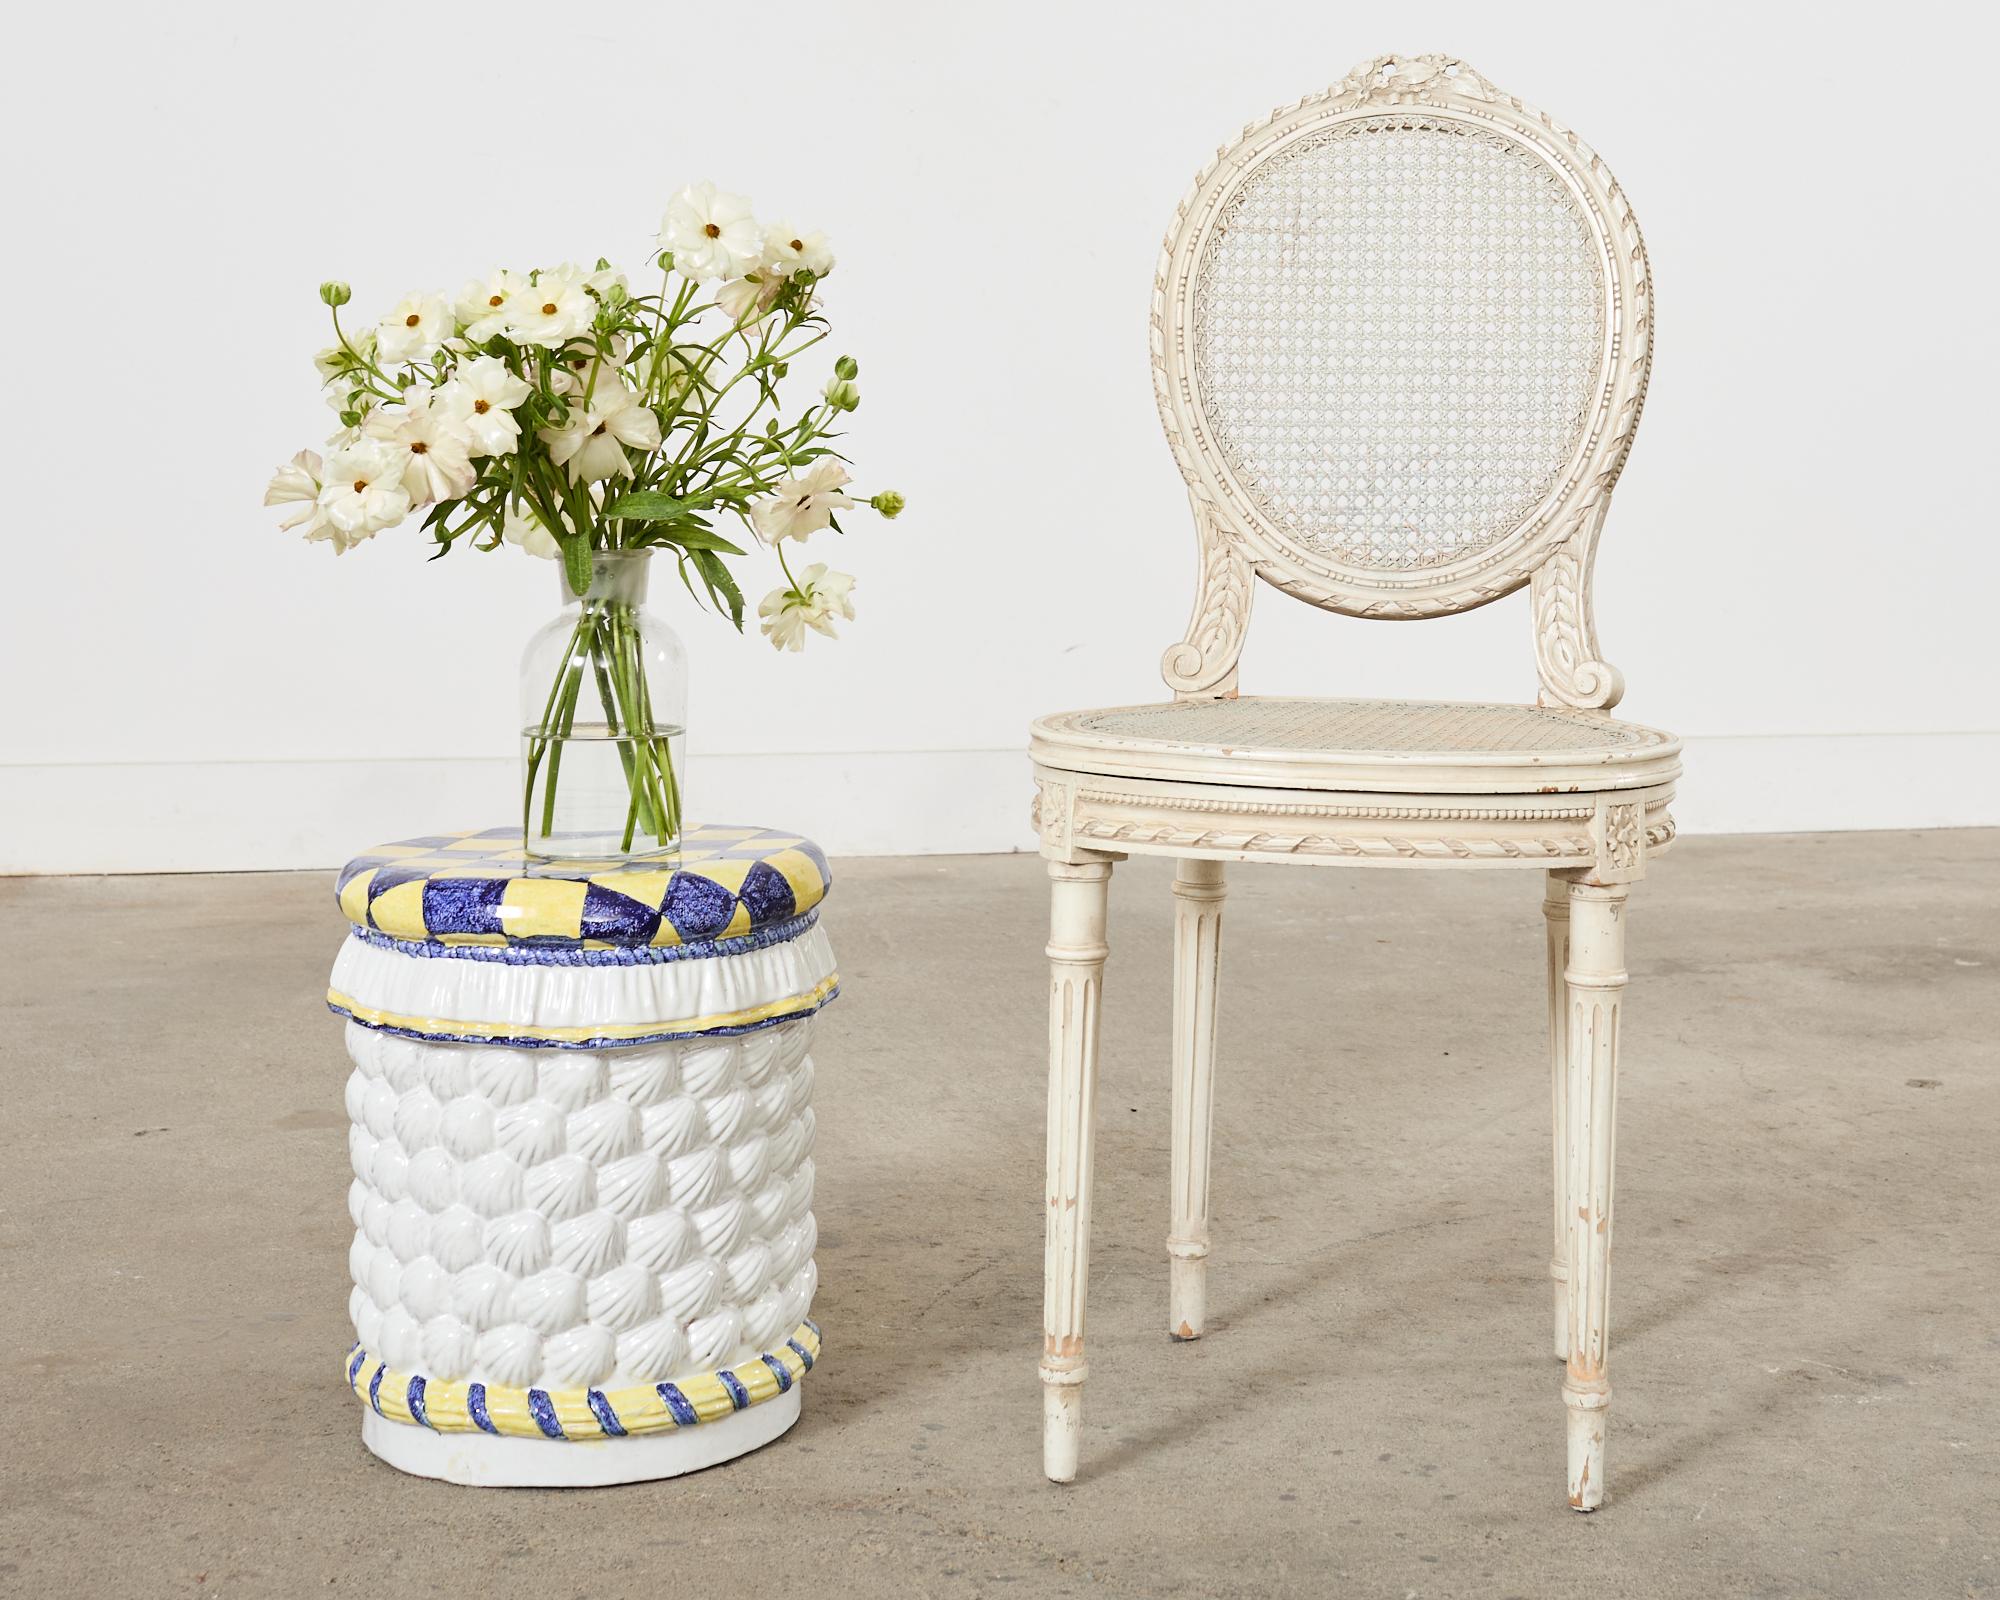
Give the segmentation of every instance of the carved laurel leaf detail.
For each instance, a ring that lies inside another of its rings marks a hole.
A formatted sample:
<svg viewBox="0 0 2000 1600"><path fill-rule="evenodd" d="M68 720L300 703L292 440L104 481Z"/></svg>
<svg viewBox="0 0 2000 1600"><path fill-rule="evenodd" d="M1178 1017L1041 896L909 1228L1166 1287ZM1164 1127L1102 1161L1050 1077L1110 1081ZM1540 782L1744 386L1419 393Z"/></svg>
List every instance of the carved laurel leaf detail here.
<svg viewBox="0 0 2000 1600"><path fill-rule="evenodd" d="M1623 695L1623 678L1616 668L1601 659L1591 609L1591 573L1597 534L1608 506L1608 495L1598 498L1573 534L1534 572L1532 587L1534 639L1545 704L1550 700L1579 709L1608 709L1616 705Z"/></svg>
<svg viewBox="0 0 2000 1600"><path fill-rule="evenodd" d="M1185 639L1167 650L1160 666L1168 686L1182 697L1234 694L1237 665L1247 632L1252 600L1252 567L1202 502L1193 500L1202 562L1197 594Z"/></svg>

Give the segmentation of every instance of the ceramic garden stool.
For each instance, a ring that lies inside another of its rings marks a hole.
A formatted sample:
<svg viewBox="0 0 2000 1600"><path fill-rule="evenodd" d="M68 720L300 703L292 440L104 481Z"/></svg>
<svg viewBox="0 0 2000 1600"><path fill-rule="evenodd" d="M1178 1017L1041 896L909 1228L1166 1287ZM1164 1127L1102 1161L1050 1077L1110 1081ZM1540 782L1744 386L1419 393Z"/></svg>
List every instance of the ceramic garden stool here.
<svg viewBox="0 0 2000 1600"><path fill-rule="evenodd" d="M811 1038L814 1014L838 992L833 955L816 917L830 880L824 855L806 839L753 828L700 827L670 862L527 861L517 828L419 838L376 848L340 872L337 898L353 927L334 966L327 1004L348 1021L354 1335L342 1370L362 1405L363 1442L381 1459L414 1474L471 1484L585 1486L670 1477L736 1457L777 1437L795 1421L820 1337L807 1315L816 1285Z"/></svg>

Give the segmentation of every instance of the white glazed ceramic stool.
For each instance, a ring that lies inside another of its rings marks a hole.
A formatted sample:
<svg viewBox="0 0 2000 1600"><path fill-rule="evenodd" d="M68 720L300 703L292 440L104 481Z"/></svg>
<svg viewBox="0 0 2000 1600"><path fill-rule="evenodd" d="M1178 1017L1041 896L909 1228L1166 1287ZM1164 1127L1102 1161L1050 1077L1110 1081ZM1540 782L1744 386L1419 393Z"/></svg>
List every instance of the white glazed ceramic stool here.
<svg viewBox="0 0 2000 1600"><path fill-rule="evenodd" d="M762 829L698 827L672 861L529 863L516 828L420 838L381 847L351 862L338 877L338 900L353 926L334 967L327 1004L348 1019L352 1318L356 1339L342 1370L362 1405L365 1446L402 1471L471 1485L586 1486L664 1478L726 1461L772 1440L795 1422L820 1336L808 1313L816 1284L811 1040L814 1014L838 992L833 956L816 917L830 880L823 854L807 840Z"/></svg>

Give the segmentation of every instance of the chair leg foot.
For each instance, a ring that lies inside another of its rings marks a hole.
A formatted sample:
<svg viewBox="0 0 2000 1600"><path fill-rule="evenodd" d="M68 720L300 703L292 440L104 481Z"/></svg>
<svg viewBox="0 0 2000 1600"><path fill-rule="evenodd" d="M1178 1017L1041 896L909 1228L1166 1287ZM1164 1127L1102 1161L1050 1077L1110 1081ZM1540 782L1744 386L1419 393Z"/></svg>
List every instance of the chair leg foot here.
<svg viewBox="0 0 2000 1600"><path fill-rule="evenodd" d="M1082 1415L1082 1386L1080 1382L1049 1383L1045 1381L1043 1390L1044 1406L1043 1435L1044 1472L1047 1479L1057 1483L1070 1483L1077 1477L1079 1463Z"/></svg>
<svg viewBox="0 0 2000 1600"><path fill-rule="evenodd" d="M1604 1448L1609 1402L1608 1392L1580 1393L1564 1388L1568 1422L1567 1453L1568 1501L1573 1510L1591 1512L1603 1504L1605 1496Z"/></svg>
<svg viewBox="0 0 2000 1600"><path fill-rule="evenodd" d="M1200 1338L1205 1327L1206 1281L1206 1256L1186 1257L1170 1256L1170 1336L1178 1341L1190 1341Z"/></svg>

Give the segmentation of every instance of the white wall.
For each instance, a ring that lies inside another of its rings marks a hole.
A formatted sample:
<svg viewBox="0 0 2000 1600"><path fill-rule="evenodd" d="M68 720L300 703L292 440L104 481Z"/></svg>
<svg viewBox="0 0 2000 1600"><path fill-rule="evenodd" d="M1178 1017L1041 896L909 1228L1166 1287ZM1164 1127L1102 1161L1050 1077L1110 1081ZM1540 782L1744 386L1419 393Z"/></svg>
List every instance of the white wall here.
<svg viewBox="0 0 2000 1600"><path fill-rule="evenodd" d="M306 358L325 340L317 282L350 278L361 312L492 265L598 254L641 262L670 187L705 175L834 234L841 262L826 297L867 395L849 440L868 485L902 487L912 509L893 527L861 518L836 562L861 576L849 638L787 658L668 598L696 659L694 809L809 830L835 851L1003 850L1028 843L1024 725L1040 710L1159 697L1156 659L1184 622L1193 558L1183 497L1152 411L1144 325L1158 239L1191 174L1236 127L1384 50L1446 49L1584 130L1637 204L1659 285L1656 379L1599 561L1602 635L1632 687L1625 711L1690 736L1681 820L1694 831L2000 823L1992 604L2000 563L1989 477L1994 430L1989 134L1976 65L1993 57L1989 8L1900 5L1842 24L1834 7L1287 4L670 6L647 0L483 5L38 8L9 24L7 466L0 870L324 866L379 838L501 819L511 810L514 656L555 603L554 573L512 551L426 565L413 527L339 559L278 533L258 501L271 468L327 429ZM1329 619L1265 590L1244 673L1256 691L1532 696L1525 597L1417 629Z"/></svg>

